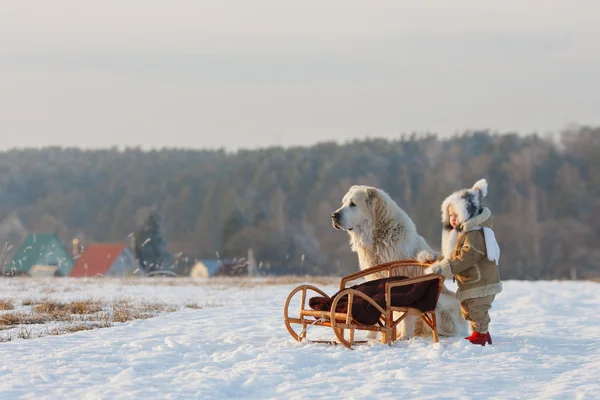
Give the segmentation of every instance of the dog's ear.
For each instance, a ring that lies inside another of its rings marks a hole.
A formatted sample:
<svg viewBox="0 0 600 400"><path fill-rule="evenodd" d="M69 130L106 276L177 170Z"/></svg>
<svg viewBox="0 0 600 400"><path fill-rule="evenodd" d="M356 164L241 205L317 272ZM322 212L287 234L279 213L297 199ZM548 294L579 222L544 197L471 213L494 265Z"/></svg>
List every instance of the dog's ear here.
<svg viewBox="0 0 600 400"><path fill-rule="evenodd" d="M372 206L379 197L379 194L376 188L368 187L365 191L365 201L368 206Z"/></svg>

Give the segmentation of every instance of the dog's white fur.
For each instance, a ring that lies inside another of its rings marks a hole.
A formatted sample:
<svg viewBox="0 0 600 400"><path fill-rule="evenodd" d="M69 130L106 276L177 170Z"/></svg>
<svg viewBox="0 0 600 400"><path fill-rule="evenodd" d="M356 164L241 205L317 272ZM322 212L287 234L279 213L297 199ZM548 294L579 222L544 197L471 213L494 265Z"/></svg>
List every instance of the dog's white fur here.
<svg viewBox="0 0 600 400"><path fill-rule="evenodd" d="M350 242L352 250L357 253L361 270L383 263L397 260L422 258L426 255L430 259L434 258L435 254L424 238L419 235L412 219L383 190L372 187L355 185L351 187L342 200L342 206L332 215L334 227L347 231L350 237ZM436 310L436 317L439 334L443 336L451 336L467 334L468 327L466 321L462 318L459 303L455 294L444 286ZM399 326L398 338L406 339L416 335L430 334L430 330L422 322L414 317L407 317ZM378 276L370 276L369 279L376 279Z"/></svg>

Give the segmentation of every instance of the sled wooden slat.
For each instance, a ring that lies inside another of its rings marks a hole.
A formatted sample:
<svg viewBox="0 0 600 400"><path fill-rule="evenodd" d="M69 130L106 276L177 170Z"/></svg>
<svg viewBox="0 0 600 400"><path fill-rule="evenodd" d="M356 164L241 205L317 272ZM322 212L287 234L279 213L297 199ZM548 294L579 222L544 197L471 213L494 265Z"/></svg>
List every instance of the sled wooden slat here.
<svg viewBox="0 0 600 400"><path fill-rule="evenodd" d="M311 340L308 342L312 343L321 344L338 345L342 343L340 343L335 341L319 340ZM357 344L366 344L369 342L365 340L360 340L362 341L355 341L352 343Z"/></svg>
<svg viewBox="0 0 600 400"><path fill-rule="evenodd" d="M377 265L372 267L343 277L340 282L340 290L344 289L348 283L371 275L378 274L382 277L403 276L422 276L424 269L431 265L428 263L422 263L415 260L399 260Z"/></svg>
<svg viewBox="0 0 600 400"><path fill-rule="evenodd" d="M310 326L317 326L332 327L332 324L330 320L325 321L305 319L295 318L287 318L290 323L302 324L304 323ZM379 332L382 328L375 325L367 325L355 324L357 323L351 325L343 323L338 323L335 327L347 329L351 326L355 327L356 329L368 331L374 331ZM311 342L315 342L312 339ZM345 313L344 316L345 319Z"/></svg>
<svg viewBox="0 0 600 400"><path fill-rule="evenodd" d="M355 331L362 331L381 332L382 342L389 345L396 339L396 326L408 316L416 316L422 318L427 326L431 329L433 341L437 343L438 337L435 310L428 310L424 312L412 307L391 307L391 290L395 287L403 286L431 280L438 280L437 304L444 282L444 277L432 274L423 275L423 271L429 264L419 262L415 260L399 260L375 266L371 268L351 274L342 278L340 282L340 291L333 300L329 311L319 311L306 308L307 291L312 291L324 297L328 297L322 290L310 285L302 285L296 288L289 294L284 307L284 321L287 329L294 339L301 342L336 344L340 343L352 350L353 344L368 343L368 341L354 341ZM349 283L376 274L380 277L403 276L413 276L411 278L385 284L385 309L378 305L373 299L361 292L351 289L345 289ZM361 297L379 310L382 316L380 324L368 325L362 325L352 319L352 301L355 296ZM307 339L307 331L315 327L331 327L338 341L314 340ZM299 291L301 295L298 317L289 317L289 306L292 299ZM336 312L337 305L343 298L347 298L348 306L345 312ZM299 334L293 329L292 324L302 326ZM401 313L400 317L394 320L394 312ZM348 330L348 339L344 332Z"/></svg>
<svg viewBox="0 0 600 400"><path fill-rule="evenodd" d="M328 311L306 310L302 310L300 315L306 316L310 316L320 318L330 318L332 312ZM345 314L347 313L335 313L335 318L346 320L347 315Z"/></svg>

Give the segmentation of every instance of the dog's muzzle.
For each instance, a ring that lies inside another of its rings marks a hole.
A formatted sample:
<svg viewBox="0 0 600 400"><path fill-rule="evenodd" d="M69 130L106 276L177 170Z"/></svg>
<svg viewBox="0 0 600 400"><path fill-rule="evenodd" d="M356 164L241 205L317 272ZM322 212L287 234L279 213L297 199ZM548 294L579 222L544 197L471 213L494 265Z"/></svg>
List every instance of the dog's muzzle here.
<svg viewBox="0 0 600 400"><path fill-rule="evenodd" d="M332 215L332 223L335 229L340 230L342 229L339 221L340 219L340 213L338 212L334 212Z"/></svg>
<svg viewBox="0 0 600 400"><path fill-rule="evenodd" d="M332 215L332 223L335 229L340 230L352 231L352 228L344 228L342 227L340 222L341 216L339 212L334 212Z"/></svg>

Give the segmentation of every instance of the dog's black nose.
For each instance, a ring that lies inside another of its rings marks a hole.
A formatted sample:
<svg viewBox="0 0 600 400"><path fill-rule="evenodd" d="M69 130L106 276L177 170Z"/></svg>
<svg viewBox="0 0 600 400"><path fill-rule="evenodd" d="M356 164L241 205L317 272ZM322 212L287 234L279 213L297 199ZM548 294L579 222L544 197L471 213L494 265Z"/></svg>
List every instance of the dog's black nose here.
<svg viewBox="0 0 600 400"><path fill-rule="evenodd" d="M332 219L334 220L338 220L340 216L339 212L334 212L332 215Z"/></svg>

